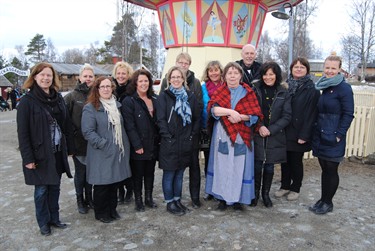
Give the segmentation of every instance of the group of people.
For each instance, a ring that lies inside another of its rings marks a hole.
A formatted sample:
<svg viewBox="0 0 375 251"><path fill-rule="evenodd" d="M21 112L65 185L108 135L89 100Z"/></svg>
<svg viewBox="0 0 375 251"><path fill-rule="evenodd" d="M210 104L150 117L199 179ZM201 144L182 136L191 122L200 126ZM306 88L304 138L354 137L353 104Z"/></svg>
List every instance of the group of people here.
<svg viewBox="0 0 375 251"><path fill-rule="evenodd" d="M315 85L311 79L309 62L304 58L298 57L292 62L287 80L283 83L281 67L275 62L256 63L256 49L252 44L243 46L240 61L230 62L224 67L217 61L209 62L203 72L202 84L189 69L192 62L190 55L182 51L176 58L176 64L170 68L163 80L159 95L154 94L152 75L142 68L134 72L128 63L120 62L116 63L111 77L95 77L94 68L87 63L81 67L77 87L63 98L58 92L60 84L57 74L51 65L43 62L34 66L23 88L30 90L20 101L17 114L17 129L26 185L35 185L34 196L37 221L42 235L51 235L51 227L65 228L59 217L59 200L61 176L64 172L71 178L68 162L68 155L73 157L75 169L74 176L78 212L85 215L91 207L97 220L107 224L122 217L117 212L117 204L129 202L134 194L135 210L139 212L145 211L145 206L156 209L157 205L153 199L154 177L156 162L162 171L162 188L167 211L174 215L183 215L191 210L181 201L184 171L189 167L189 189L192 208L201 208L201 171L199 163L200 149L205 155L205 200L216 199L218 203L217 210L226 210L230 205L236 210L243 210L243 205L257 206L261 194L265 207L273 207L270 192L275 164L281 164L281 187L274 193L277 198L285 196L290 201L298 199L303 177L303 154L312 149L322 168L322 181L321 198L308 209L317 214L324 214L333 210L332 200L339 184L338 167L344 155L347 131L353 118L354 106L352 89L341 73L341 57L330 55L324 62L324 75ZM201 150L200 143L202 135L209 143Z"/></svg>

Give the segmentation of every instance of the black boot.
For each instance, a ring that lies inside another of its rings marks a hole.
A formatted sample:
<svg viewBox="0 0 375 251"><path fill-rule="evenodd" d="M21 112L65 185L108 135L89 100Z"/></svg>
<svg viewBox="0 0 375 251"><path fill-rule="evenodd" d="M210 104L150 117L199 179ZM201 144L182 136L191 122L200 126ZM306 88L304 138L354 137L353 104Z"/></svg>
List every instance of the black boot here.
<svg viewBox="0 0 375 251"><path fill-rule="evenodd" d="M118 204L123 204L125 203L124 199L125 195L125 191L124 187L125 185L125 181L122 181L119 186L118 189Z"/></svg>
<svg viewBox="0 0 375 251"><path fill-rule="evenodd" d="M253 207L257 206L257 205L259 198L261 184L262 170L255 170L255 178L254 176L255 182L255 197L256 198L252 199L250 206Z"/></svg>
<svg viewBox="0 0 375 251"><path fill-rule="evenodd" d="M94 209L94 204L92 190L92 185L87 184L85 187L85 202L86 204L89 208Z"/></svg>
<svg viewBox="0 0 375 251"><path fill-rule="evenodd" d="M262 193L262 197L264 205L268 208L273 206L272 202L269 196L269 194L272 182L273 177L273 173L271 173L263 172L263 180Z"/></svg>
<svg viewBox="0 0 375 251"><path fill-rule="evenodd" d="M141 194L137 195L139 194L135 194L135 210L139 212L144 212L145 210L145 208L143 202L142 196Z"/></svg>
<svg viewBox="0 0 375 251"><path fill-rule="evenodd" d="M151 208L156 208L157 206L157 205L153 200L153 195L152 197L153 189L154 178L153 176L151 177L146 177L144 178L145 186L145 205L146 205Z"/></svg>
<svg viewBox="0 0 375 251"><path fill-rule="evenodd" d="M132 199L134 186L133 185L133 179L131 178L127 178L125 181L126 193L126 197L125 195L124 201L125 203L129 203L131 200Z"/></svg>
<svg viewBox="0 0 375 251"><path fill-rule="evenodd" d="M167 205L167 211L171 213L172 214L180 216L185 214L185 213L181 208L176 205L175 201L171 201L173 202L168 202Z"/></svg>
<svg viewBox="0 0 375 251"><path fill-rule="evenodd" d="M76 196L77 200L77 204L78 210L80 214L87 214L88 212L88 208L84 202L83 195L84 194L77 194Z"/></svg>

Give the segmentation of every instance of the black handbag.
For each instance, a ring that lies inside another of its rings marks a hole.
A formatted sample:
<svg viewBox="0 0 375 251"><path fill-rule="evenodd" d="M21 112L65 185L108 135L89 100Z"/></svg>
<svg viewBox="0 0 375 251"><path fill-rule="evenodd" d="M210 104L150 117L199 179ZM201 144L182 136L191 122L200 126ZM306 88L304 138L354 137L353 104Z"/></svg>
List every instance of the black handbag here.
<svg viewBox="0 0 375 251"><path fill-rule="evenodd" d="M199 142L200 146L200 150L205 151L203 150L208 150L210 146L211 137L210 136L207 130L208 129L202 129L200 132L200 140Z"/></svg>

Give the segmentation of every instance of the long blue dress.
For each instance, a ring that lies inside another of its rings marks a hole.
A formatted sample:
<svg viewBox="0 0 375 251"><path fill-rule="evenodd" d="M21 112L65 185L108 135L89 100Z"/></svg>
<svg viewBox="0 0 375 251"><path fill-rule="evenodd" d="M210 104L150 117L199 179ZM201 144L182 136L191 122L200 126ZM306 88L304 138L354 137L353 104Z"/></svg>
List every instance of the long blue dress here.
<svg viewBox="0 0 375 251"><path fill-rule="evenodd" d="M239 154L237 150L235 155L235 147L232 145L228 136L219 120L221 117L215 117L212 113L212 115L216 120L214 124L211 142L206 182L206 193L214 196L215 198L226 201L228 205L238 202L242 204L250 204L252 199L255 198L254 185L254 152L249 149L244 143L240 135L238 133L235 142L239 146L244 145L246 150ZM233 110L239 100L246 95L246 90L241 86L234 89L230 89L231 95L231 107ZM250 131L250 126L257 121L250 121L246 123Z"/></svg>

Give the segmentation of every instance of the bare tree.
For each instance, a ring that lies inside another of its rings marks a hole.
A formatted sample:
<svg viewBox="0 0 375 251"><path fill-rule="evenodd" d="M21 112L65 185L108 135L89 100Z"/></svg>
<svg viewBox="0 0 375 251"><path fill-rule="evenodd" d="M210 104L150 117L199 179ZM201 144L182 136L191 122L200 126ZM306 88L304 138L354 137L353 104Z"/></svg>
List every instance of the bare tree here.
<svg viewBox="0 0 375 251"><path fill-rule="evenodd" d="M159 43L159 39L161 35L155 23L154 23L149 26L149 28L148 32L145 36L145 40L147 43L149 48L149 52L148 56L150 60L150 64L146 65L154 75L158 75L158 65Z"/></svg>
<svg viewBox="0 0 375 251"><path fill-rule="evenodd" d="M48 38L46 42L46 43L45 55L44 56L46 61L51 62L56 62L57 58L57 50L54 45L51 39L52 38Z"/></svg>
<svg viewBox="0 0 375 251"><path fill-rule="evenodd" d="M63 63L74 64L82 64L86 63L85 58L84 51L79 49L69 49L65 51L64 51L61 57L61 59Z"/></svg>
<svg viewBox="0 0 375 251"><path fill-rule="evenodd" d="M354 68L355 70L355 65L359 63L360 61L360 51L359 47L356 46L356 37L352 35L348 35L341 38L342 49L342 55L344 63L347 65L348 71L349 73L353 73Z"/></svg>
<svg viewBox="0 0 375 251"><path fill-rule="evenodd" d="M269 35L268 31L266 31L262 33L259 44L258 45L257 52L258 50L257 56L258 54L257 58L260 62L264 62L268 61L273 60L271 55L272 41Z"/></svg>
<svg viewBox="0 0 375 251"><path fill-rule="evenodd" d="M342 39L344 50L349 46L348 43L352 43L352 45L354 56L359 58L361 66L361 79L364 79L365 75L365 69L367 68L367 64L374 55L375 43L375 33L374 29L375 21L375 2L372 0L353 0L351 7L352 13L348 13L352 21L352 25L350 28L350 34L346 36Z"/></svg>

